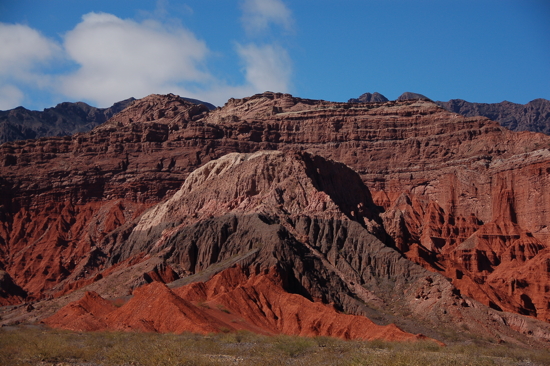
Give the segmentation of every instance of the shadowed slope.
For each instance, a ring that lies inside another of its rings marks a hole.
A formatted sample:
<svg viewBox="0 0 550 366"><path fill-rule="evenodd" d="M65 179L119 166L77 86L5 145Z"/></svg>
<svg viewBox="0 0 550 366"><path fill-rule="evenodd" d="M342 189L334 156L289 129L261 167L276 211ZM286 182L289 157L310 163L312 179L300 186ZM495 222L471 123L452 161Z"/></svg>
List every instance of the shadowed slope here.
<svg viewBox="0 0 550 366"><path fill-rule="evenodd" d="M459 116L422 100L376 103L336 103L295 98L287 94L267 93L228 102L224 107L211 112L172 96L150 96L134 103L133 107L92 132L71 137L0 145L1 195L0 249L6 273L33 299L52 295L59 296L84 286L109 297L126 296L129 290L155 280L172 281L179 285L207 278L237 263L244 268L270 268L278 263L286 277L284 290L333 304L350 313L375 315L385 324L400 316L410 329L442 324L455 328L458 321L476 333L504 339L516 337L506 325L523 324L521 332L545 339L545 326L495 310L501 308L543 318L547 315L546 264L541 258L550 242L548 231L549 137L541 134L513 133L485 118ZM234 164L227 161L207 163L230 152L252 152L271 149L282 150L284 155L266 154ZM444 277L452 278L458 289L495 308L488 309L463 297ZM194 182L178 201L170 200L187 176ZM412 260L441 275L431 273L415 265L384 243L388 243ZM203 165L212 171L199 170L204 177L189 174ZM507 284L506 272L517 272L517 278ZM358 171L360 178L344 170L345 165ZM162 202L142 217L142 211ZM495 329L491 319L503 320ZM418 315L413 322L406 313Z"/></svg>
<svg viewBox="0 0 550 366"><path fill-rule="evenodd" d="M230 154L193 172L174 196L144 213L138 220L106 237L105 251L115 271L88 287L112 291L115 279L126 273L128 281L118 294L111 292L109 296L122 296L127 289L152 281L151 276L140 268L150 268L156 262L170 268L181 278L169 284L176 293L184 293L195 301L221 304L237 314L250 306L250 324L265 332L283 331L292 334L312 334L314 329L343 337L359 336L347 321L341 321L342 329L320 321L328 317L317 314L324 306L306 305L313 312L295 313L307 300L333 305L336 309L352 314L377 317L381 323L386 324L409 314L409 321L400 323L404 329L425 332L431 337L439 335L428 324L436 324L442 330L455 327L457 321L479 334L490 334L500 340L518 336L508 325L515 320L465 298L442 276L428 271L406 259L371 233L384 234L378 223L380 219L366 187L346 166L302 153L260 152L253 154ZM134 319L133 314L140 314L142 308L138 300L131 300L133 310L115 316L131 328L173 331L160 325L171 323L168 318L161 320L144 315ZM275 266L278 292L266 280L252 280L253 276L267 273ZM160 287L156 285L143 291L161 291L175 308L160 313L182 313L181 306ZM211 286L195 285L193 291L180 288L196 281L206 281L217 273L226 273L223 281L214 277ZM331 173L346 177L344 193L336 194L332 188L338 181ZM550 338L550 330L532 324L525 328L536 330L538 339ZM226 271L237 263L247 275ZM292 295L277 305L277 300L283 292ZM268 316L266 310L271 307L273 314ZM502 319L497 327L493 319ZM163 308L163 302L152 307Z"/></svg>

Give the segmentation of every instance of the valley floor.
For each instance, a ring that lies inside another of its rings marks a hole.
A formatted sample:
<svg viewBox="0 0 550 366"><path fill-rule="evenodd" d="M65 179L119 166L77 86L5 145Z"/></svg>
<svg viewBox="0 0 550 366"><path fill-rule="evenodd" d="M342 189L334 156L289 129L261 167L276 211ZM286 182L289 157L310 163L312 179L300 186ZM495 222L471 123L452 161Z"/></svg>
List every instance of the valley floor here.
<svg viewBox="0 0 550 366"><path fill-rule="evenodd" d="M0 328L0 365L72 365L77 366L122 365L284 365L492 365L519 365L523 366L550 365L550 350L530 350L507 345L489 344L479 339L441 347L432 342L404 342L400 343L379 341L346 341L325 337L310 338L285 336L266 337L246 332L199 335L189 333L180 335L130 332L100 332L78 333L49 329L42 326L23 325Z"/></svg>

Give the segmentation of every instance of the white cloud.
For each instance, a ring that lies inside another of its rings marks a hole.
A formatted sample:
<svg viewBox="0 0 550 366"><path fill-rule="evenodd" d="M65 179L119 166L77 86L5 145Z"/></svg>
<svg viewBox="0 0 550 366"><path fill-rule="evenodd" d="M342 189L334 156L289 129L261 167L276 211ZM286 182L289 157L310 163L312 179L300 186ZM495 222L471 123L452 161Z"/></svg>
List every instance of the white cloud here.
<svg viewBox="0 0 550 366"><path fill-rule="evenodd" d="M244 69L246 80L255 91L262 91L287 92L290 90L291 64L290 58L286 50L282 47L275 45L268 45L258 46L254 44L248 45L237 45L237 51L245 65Z"/></svg>
<svg viewBox="0 0 550 366"><path fill-rule="evenodd" d="M204 63L208 50L204 42L199 40L189 31L181 27L167 29L161 24L151 20L138 23L131 20L124 20L110 14L102 13L90 13L83 16L83 21L66 34L64 45L68 56L80 65L80 69L62 79L62 92L74 98L82 98L94 101L101 106L107 106L116 101L133 96L138 98L153 93L167 93L180 88L183 82L207 82L211 76L199 67Z"/></svg>
<svg viewBox="0 0 550 366"><path fill-rule="evenodd" d="M237 84L228 84L223 77L214 77L206 68L210 52L204 41L172 19L158 21L149 19L139 22L105 13L88 13L82 17L82 21L64 35L62 45L54 42L28 26L0 23L0 109L10 109L24 103L48 107L47 101L54 100L84 100L97 107L107 107L118 101L131 97L140 98L153 93L173 93L222 105L230 98L239 98L266 91L289 92L291 84L291 62L288 52L281 46L274 44L236 44L235 51L241 61L242 70L235 68L234 72L242 72L244 82ZM277 0L262 1L248 0L244 4L251 22L263 28L273 22L290 28L291 16L284 4ZM77 67L70 69L65 68L72 63Z"/></svg>
<svg viewBox="0 0 550 366"><path fill-rule="evenodd" d="M253 34L267 30L271 23L281 26L287 31L291 31L293 27L293 20L291 12L281 0L243 0L242 5L243 13L242 21L246 31L250 34Z"/></svg>
<svg viewBox="0 0 550 366"><path fill-rule="evenodd" d="M41 64L48 61L52 60L60 50L60 47L54 42L41 35L39 32L25 25L0 23L0 76L5 77L28 80L30 75L37 64Z"/></svg>
<svg viewBox="0 0 550 366"><path fill-rule="evenodd" d="M13 85L0 85L0 110L6 110L14 108L18 106L22 105L23 99L24 99L24 95L22 91Z"/></svg>
<svg viewBox="0 0 550 366"><path fill-rule="evenodd" d="M287 52L283 47L276 45L266 45L260 46L253 44L242 45L236 44L236 50L241 60L243 66L242 71L245 77L245 82L240 85L229 85L218 80L199 91L193 96L198 99L210 102L216 105L222 105L230 98L240 98L267 91L280 92L289 92L291 88L291 77L292 71L291 60Z"/></svg>
<svg viewBox="0 0 550 366"><path fill-rule="evenodd" d="M140 23L130 20L124 20L110 14L100 13L89 13L83 17L83 21L66 34L64 46L69 57L80 65L80 69L73 73L62 78L62 93L73 98L80 98L93 101L97 106L109 106L114 102L131 96L139 98L152 93L174 93L203 100L220 105L232 97L241 97L268 90L285 92L289 90L291 69L290 58L286 50L279 46L237 45L236 50L243 63L246 83L242 85L228 85L221 80L215 78L200 66L206 63L209 51L205 43L199 40L189 31L181 27L168 28L157 22L151 20Z"/></svg>
<svg viewBox="0 0 550 366"><path fill-rule="evenodd" d="M39 70L41 66L49 64L53 60L60 57L61 47L53 41L48 39L35 30L25 25L0 23L0 110L10 109L21 105L24 99L24 94L21 89L25 87L38 88L38 89L46 87L49 82L49 77L45 75Z"/></svg>

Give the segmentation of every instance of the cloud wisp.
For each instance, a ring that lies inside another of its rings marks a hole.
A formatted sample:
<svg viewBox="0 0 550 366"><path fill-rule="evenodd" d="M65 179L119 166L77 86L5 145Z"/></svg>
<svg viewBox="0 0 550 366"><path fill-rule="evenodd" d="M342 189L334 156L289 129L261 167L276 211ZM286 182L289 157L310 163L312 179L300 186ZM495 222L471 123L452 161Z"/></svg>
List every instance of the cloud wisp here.
<svg viewBox="0 0 550 366"><path fill-rule="evenodd" d="M252 44L246 45L237 45L237 51L245 65L244 69L246 80L254 89L264 91L268 90L286 92L290 89L291 65L290 58L286 50L282 46L268 44L260 46Z"/></svg>
<svg viewBox="0 0 550 366"><path fill-rule="evenodd" d="M236 43L236 50L243 65L243 72L248 85L257 92L264 91L289 92L291 88L292 64L288 51L278 43L270 43L260 44L256 42L245 44ZM293 30L294 24L292 13L281 0L243 0L240 5L243 12L241 20L243 27L248 35L256 40L263 36L274 36L279 28L289 33Z"/></svg>
<svg viewBox="0 0 550 366"><path fill-rule="evenodd" d="M271 24L273 24L281 27L287 31L292 31L294 22L291 12L281 0L243 0L241 4L243 15L241 20L245 29L249 35L254 35L258 33L262 34L269 30Z"/></svg>
<svg viewBox="0 0 550 366"><path fill-rule="evenodd" d="M21 88L42 88L46 87L49 78L38 69L49 64L54 60L59 57L61 51L61 47L53 41L48 39L37 31L25 25L0 23L0 110L8 109L20 105L24 98L24 94Z"/></svg>

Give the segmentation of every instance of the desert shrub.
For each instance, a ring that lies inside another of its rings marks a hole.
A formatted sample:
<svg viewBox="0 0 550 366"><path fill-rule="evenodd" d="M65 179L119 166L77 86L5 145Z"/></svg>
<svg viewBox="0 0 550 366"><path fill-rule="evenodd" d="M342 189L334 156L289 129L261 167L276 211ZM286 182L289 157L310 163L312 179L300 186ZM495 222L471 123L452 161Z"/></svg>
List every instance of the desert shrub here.
<svg viewBox="0 0 550 366"><path fill-rule="evenodd" d="M312 338L304 337L292 336L280 335L276 337L275 336L273 341L275 345L275 348L287 356L294 358L309 352L318 347L316 343Z"/></svg>
<svg viewBox="0 0 550 366"><path fill-rule="evenodd" d="M79 333L35 327L7 327L0 329L0 365L99 365L134 365L138 366L161 365L193 365L197 366L235 364L243 366L262 365L270 366L287 365L325 365L348 366L371 365L435 365L440 366L463 365L494 365L509 366L521 364L530 365L550 365L550 352L546 350L533 350L507 345L489 344L481 346L473 342L441 347L429 342L346 341L328 337L264 336L245 331L204 335L190 334L168 334L112 332Z"/></svg>

